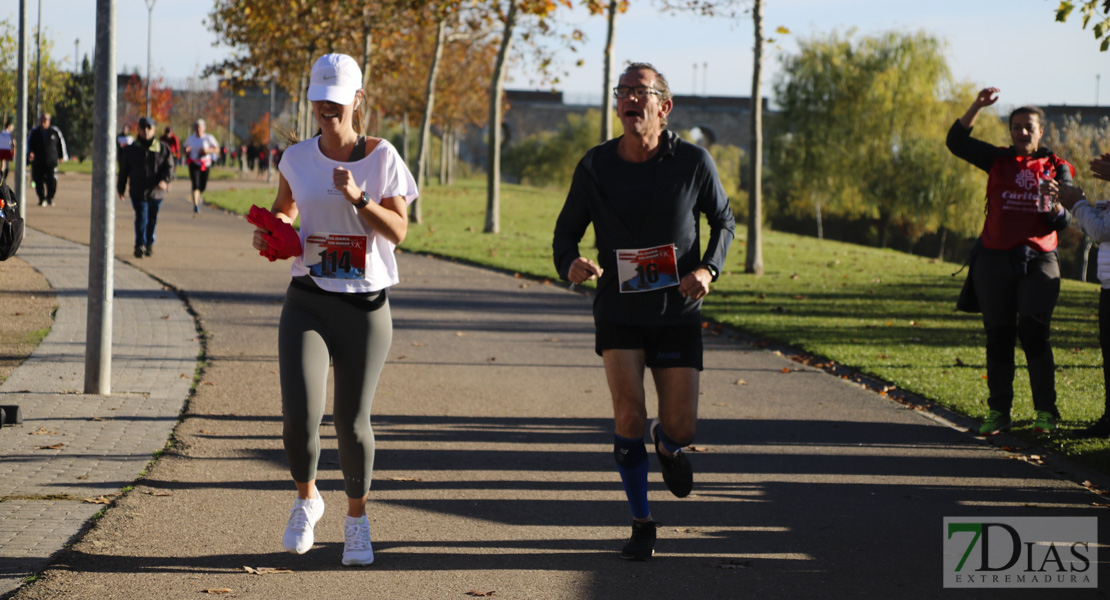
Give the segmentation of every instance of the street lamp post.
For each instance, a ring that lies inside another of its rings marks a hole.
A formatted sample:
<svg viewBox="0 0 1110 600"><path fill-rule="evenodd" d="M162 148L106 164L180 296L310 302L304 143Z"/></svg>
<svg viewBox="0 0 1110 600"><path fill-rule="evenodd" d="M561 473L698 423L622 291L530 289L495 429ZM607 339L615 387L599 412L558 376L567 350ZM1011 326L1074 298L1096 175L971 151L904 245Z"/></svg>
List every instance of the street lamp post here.
<svg viewBox="0 0 1110 600"><path fill-rule="evenodd" d="M75 41L74 67L74 74L77 74L79 70L79 38L76 38Z"/></svg>
<svg viewBox="0 0 1110 600"><path fill-rule="evenodd" d="M38 20L36 30L36 89L35 110L34 115L36 118L42 115L41 72L42 45L41 34L42 8L42 0L38 1Z"/></svg>
<svg viewBox="0 0 1110 600"><path fill-rule="evenodd" d="M144 0L148 8L148 37L147 60L146 85L146 117L150 119L151 113L151 43L152 21L152 12L156 0Z"/></svg>

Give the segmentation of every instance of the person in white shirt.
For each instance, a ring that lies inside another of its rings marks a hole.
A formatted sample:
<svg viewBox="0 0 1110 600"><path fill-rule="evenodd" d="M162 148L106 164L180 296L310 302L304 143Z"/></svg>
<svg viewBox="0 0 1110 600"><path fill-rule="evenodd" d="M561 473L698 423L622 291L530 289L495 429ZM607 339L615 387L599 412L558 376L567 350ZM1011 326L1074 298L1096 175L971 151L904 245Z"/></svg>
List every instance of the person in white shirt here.
<svg viewBox="0 0 1110 600"><path fill-rule="evenodd" d="M219 146L217 139L210 134L206 133L206 122L202 119L196 119L193 128L193 133L185 142L186 161L189 169L191 184L191 196L194 206L194 212L199 212L202 201L202 194L205 190L209 172L213 161L213 155L218 152Z"/></svg>
<svg viewBox="0 0 1110 600"><path fill-rule="evenodd" d="M325 409L329 362L334 363L334 423L347 502L343 564L349 566L369 565L374 559L366 510L375 448L369 413L378 378L386 359L392 336L392 323L386 289L399 281L393 249L407 234L407 206L418 196L415 181L397 151L385 140L360 136L355 130L356 111L363 98L361 69L350 56L330 53L318 59L311 72L308 96L321 134L287 148L279 165L279 190L270 212L288 225L300 217L299 239L304 251L292 261L292 281L288 289L279 325L279 368L282 395L283 441L297 495L283 538L284 550L301 555L313 546L313 527L325 509L315 483L320 444L318 431ZM260 227L254 234L253 246L264 254L271 250L269 232Z"/></svg>
<svg viewBox="0 0 1110 600"><path fill-rule="evenodd" d="M117 145L119 150L129 147L135 141L135 137L131 132L131 127L129 124L125 124L121 133L117 137Z"/></svg>
<svg viewBox="0 0 1110 600"><path fill-rule="evenodd" d="M5 181L8 173L8 168L11 161L14 160L14 154L16 150L16 143L13 136L14 123L9 119L5 124L3 130L0 130L0 182Z"/></svg>
<svg viewBox="0 0 1110 600"><path fill-rule="evenodd" d="M1110 209L1110 202L1105 201L1089 202L1082 188L1046 179L1041 189L1072 213L1078 226L1088 237L1099 243L1097 258L1097 274L1101 284L1099 299L1099 339L1103 358L1104 390L1104 409L1102 417L1089 427L1071 432L1076 438L1110 437L1110 370ZM1110 181L1110 152L1090 161L1091 174L1097 179Z"/></svg>

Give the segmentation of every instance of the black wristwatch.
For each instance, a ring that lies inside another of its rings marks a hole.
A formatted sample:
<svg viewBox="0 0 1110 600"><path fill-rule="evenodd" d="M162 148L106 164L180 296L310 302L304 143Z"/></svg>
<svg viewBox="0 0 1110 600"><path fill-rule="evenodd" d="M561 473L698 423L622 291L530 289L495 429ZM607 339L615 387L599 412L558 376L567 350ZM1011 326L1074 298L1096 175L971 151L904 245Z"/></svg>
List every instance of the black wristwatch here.
<svg viewBox="0 0 1110 600"><path fill-rule="evenodd" d="M361 198L358 202L354 204L356 210L363 208L370 204L370 199L367 192L363 191Z"/></svg>

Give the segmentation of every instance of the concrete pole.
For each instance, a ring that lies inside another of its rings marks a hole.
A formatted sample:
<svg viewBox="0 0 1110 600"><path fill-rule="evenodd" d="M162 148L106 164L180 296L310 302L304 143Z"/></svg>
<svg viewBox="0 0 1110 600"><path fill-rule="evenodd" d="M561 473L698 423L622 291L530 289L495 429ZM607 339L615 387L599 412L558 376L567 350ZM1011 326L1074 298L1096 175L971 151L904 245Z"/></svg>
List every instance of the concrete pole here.
<svg viewBox="0 0 1110 600"><path fill-rule="evenodd" d="M15 191L20 216L26 220L27 178L27 143L29 126L28 113L28 59L26 0L20 0L19 19L18 84L15 139L17 144L15 159Z"/></svg>
<svg viewBox="0 0 1110 600"><path fill-rule="evenodd" d="M148 37L147 60L146 85L146 108L145 117L151 118L151 47L152 25L152 12L156 0L145 0L148 8Z"/></svg>
<svg viewBox="0 0 1110 600"><path fill-rule="evenodd" d="M234 100L235 92L232 86L229 83L228 87L229 93L229 111L228 124L227 145L229 149L229 159L231 151L237 151L237 147L234 142Z"/></svg>
<svg viewBox="0 0 1110 600"><path fill-rule="evenodd" d="M267 171L267 183L272 183L273 171L272 148L273 140L275 100L275 82L272 78L269 85L269 127L266 151Z"/></svg>
<svg viewBox="0 0 1110 600"><path fill-rule="evenodd" d="M42 46L41 33L42 11L42 0L38 1L38 17L36 37L36 85L35 108L34 118L38 118L42 113L41 73L41 60Z"/></svg>
<svg viewBox="0 0 1110 600"><path fill-rule="evenodd" d="M114 139L117 121L116 60L116 0L97 0L95 59L94 124L92 155L93 169L91 200L89 274L84 393L106 395L111 394L111 356L114 265L113 260L115 204L116 198L113 179L117 146Z"/></svg>

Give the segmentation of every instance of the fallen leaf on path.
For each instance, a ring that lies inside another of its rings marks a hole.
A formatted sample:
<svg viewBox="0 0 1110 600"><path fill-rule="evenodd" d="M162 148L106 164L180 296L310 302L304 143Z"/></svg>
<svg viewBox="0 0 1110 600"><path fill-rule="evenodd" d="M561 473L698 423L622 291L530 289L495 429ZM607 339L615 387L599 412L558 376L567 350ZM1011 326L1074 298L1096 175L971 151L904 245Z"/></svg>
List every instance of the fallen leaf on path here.
<svg viewBox="0 0 1110 600"><path fill-rule="evenodd" d="M739 379L734 383L737 385L745 385L747 384L746 380L740 379Z"/></svg>
<svg viewBox="0 0 1110 600"><path fill-rule="evenodd" d="M212 594L228 594L232 593L232 590L228 588L210 588L202 590L203 593Z"/></svg>
<svg viewBox="0 0 1110 600"><path fill-rule="evenodd" d="M417 347L422 347L427 346L427 344L419 342L414 342L416 341L412 342L412 346Z"/></svg>
<svg viewBox="0 0 1110 600"><path fill-rule="evenodd" d="M394 481L411 482L417 482L424 481L420 478L412 477L394 476L396 477L386 477L385 479Z"/></svg>
<svg viewBox="0 0 1110 600"><path fill-rule="evenodd" d="M485 592L477 590L471 590L467 592L466 591L466 595L472 596L485 597L490 597L495 595L497 591L491 591Z"/></svg>
<svg viewBox="0 0 1110 600"><path fill-rule="evenodd" d="M467 334L464 332L458 331L460 332L456 332L456 336L461 337L465 336Z"/></svg>
<svg viewBox="0 0 1110 600"><path fill-rule="evenodd" d="M213 382L209 382L207 381L203 383L205 384L204 385L214 386L217 385Z"/></svg>
<svg viewBox="0 0 1110 600"><path fill-rule="evenodd" d="M720 406L724 407L731 406L727 403L721 402L715 402L711 404L714 406Z"/></svg>
<svg viewBox="0 0 1110 600"><path fill-rule="evenodd" d="M110 504L111 500L104 496L100 496L96 498L87 498L83 499L83 503L102 504Z"/></svg>
<svg viewBox="0 0 1110 600"><path fill-rule="evenodd" d="M249 566L242 566L243 570L251 574L261 575L272 574L293 573L293 571L285 568L275 568L263 567L253 568Z"/></svg>
<svg viewBox="0 0 1110 600"><path fill-rule="evenodd" d="M791 373L793 370L789 368L785 367L781 369L782 374L783 373Z"/></svg>
<svg viewBox="0 0 1110 600"><path fill-rule="evenodd" d="M147 490L142 493L154 496L160 496L158 497L169 496L174 495L170 492L158 491Z"/></svg>
<svg viewBox="0 0 1110 600"><path fill-rule="evenodd" d="M712 452L712 450L708 447L691 445L686 447L686 449L692 452L699 453Z"/></svg>
<svg viewBox="0 0 1110 600"><path fill-rule="evenodd" d="M38 450L53 449L60 449L66 446L64 443L55 443L57 444L39 446L35 446L34 449Z"/></svg>
<svg viewBox="0 0 1110 600"><path fill-rule="evenodd" d="M198 433L206 435L216 435L216 432L204 429L200 429L199 431L198 429Z"/></svg>
<svg viewBox="0 0 1110 600"><path fill-rule="evenodd" d="M39 427L38 429L30 433L29 435L53 435L59 432L52 430L48 430L43 427Z"/></svg>

